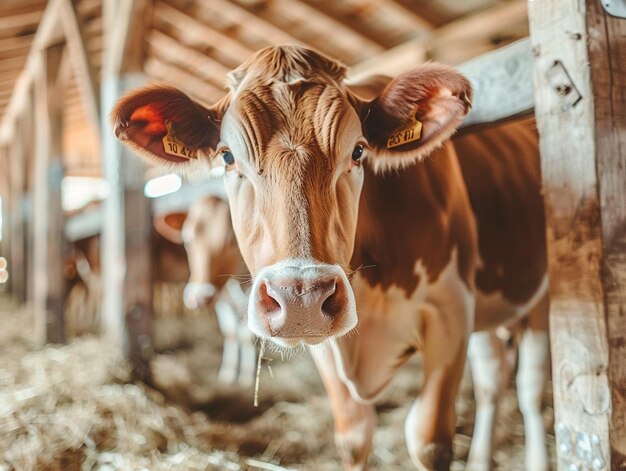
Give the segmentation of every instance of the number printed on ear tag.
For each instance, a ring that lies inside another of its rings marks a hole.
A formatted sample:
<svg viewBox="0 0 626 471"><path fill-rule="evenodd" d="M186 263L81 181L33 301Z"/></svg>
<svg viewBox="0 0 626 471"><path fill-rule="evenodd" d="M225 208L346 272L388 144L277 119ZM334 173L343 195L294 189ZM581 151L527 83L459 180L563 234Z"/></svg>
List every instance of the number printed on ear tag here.
<svg viewBox="0 0 626 471"><path fill-rule="evenodd" d="M168 133L164 136L162 140L164 151L168 154L176 156L187 159L197 159L197 151L189 148L184 145L181 141L177 139L172 136L171 127L171 122L166 122Z"/></svg>
<svg viewBox="0 0 626 471"><path fill-rule="evenodd" d="M387 148L392 148L421 139L422 126L422 122L416 120L410 127L394 132L388 139L387 144Z"/></svg>

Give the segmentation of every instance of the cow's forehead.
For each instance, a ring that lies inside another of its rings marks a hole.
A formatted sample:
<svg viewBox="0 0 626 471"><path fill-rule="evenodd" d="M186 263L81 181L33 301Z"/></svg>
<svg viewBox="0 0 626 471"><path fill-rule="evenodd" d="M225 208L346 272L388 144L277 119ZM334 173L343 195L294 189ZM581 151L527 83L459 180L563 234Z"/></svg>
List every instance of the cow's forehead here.
<svg viewBox="0 0 626 471"><path fill-rule="evenodd" d="M301 80L293 83L287 83L275 80L270 83L261 83L239 90L231 105L234 109L232 114L238 122L238 127L247 146L250 159L260 166L271 165L267 160L275 160L288 155L304 159L315 158L327 160L326 164L331 168L338 146L341 146L341 131L352 114L352 120L356 121L356 114L349 102L342 87L333 82Z"/></svg>

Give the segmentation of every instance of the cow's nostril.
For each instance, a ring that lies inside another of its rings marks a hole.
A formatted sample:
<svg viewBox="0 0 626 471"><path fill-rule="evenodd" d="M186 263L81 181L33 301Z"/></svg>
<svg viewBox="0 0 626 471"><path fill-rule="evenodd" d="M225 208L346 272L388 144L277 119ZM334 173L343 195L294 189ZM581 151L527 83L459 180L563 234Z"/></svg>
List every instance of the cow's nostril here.
<svg viewBox="0 0 626 471"><path fill-rule="evenodd" d="M260 284L260 297L259 304L265 314L271 314L276 311L280 311L281 307L278 301L268 293L267 283L264 279Z"/></svg>
<svg viewBox="0 0 626 471"><path fill-rule="evenodd" d="M334 282L334 289L330 295L326 299L322 304L322 313L327 316L333 318L337 316L343 309L345 305L346 301L345 292L341 279L337 278Z"/></svg>

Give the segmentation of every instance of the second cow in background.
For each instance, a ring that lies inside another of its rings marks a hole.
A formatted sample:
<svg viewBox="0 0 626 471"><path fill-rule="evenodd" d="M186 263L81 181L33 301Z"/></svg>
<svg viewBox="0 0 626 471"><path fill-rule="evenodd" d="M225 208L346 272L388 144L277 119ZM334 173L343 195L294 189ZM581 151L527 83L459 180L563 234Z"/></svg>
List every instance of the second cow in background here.
<svg viewBox="0 0 626 471"><path fill-rule="evenodd" d="M214 196L207 196L191 205L188 213L178 212L165 215L155 221L155 228L165 238L176 243L184 244L187 254L190 272L190 277L184 291L184 303L187 308L192 309L214 306L223 338L223 354L218 379L225 383L238 383L243 386L253 385L256 362L256 356L253 335L247 326L245 317L248 301L248 293L243 283L250 278L239 251L232 227L228 205L224 200Z"/></svg>

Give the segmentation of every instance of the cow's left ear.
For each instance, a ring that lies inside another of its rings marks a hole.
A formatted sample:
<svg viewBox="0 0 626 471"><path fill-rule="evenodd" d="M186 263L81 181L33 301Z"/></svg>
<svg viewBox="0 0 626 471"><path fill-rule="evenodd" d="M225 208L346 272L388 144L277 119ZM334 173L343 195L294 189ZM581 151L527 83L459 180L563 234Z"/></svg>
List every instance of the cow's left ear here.
<svg viewBox="0 0 626 471"><path fill-rule="evenodd" d="M182 235L182 228L187 217L187 212L176 212L174 213L169 213L162 216L156 216L153 222L156 232L169 241L178 244L183 244Z"/></svg>
<svg viewBox="0 0 626 471"><path fill-rule="evenodd" d="M219 140L221 118L229 100L228 96L209 109L194 101L182 92L171 87L163 86L153 86L132 92L118 102L111 114L110 118L116 137L157 165L166 164L177 167L194 161L203 156L211 155Z"/></svg>
<svg viewBox="0 0 626 471"><path fill-rule="evenodd" d="M439 64L429 63L403 74L392 80L376 98L367 103L361 103L360 112L365 136L374 151L372 156L374 168L379 169L403 167L426 156L439 146L454 133L471 107L472 89L469 80L455 70Z"/></svg>

